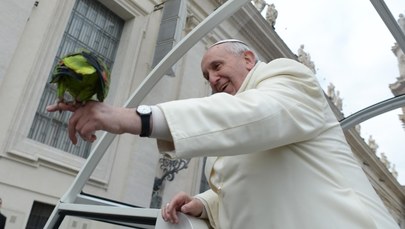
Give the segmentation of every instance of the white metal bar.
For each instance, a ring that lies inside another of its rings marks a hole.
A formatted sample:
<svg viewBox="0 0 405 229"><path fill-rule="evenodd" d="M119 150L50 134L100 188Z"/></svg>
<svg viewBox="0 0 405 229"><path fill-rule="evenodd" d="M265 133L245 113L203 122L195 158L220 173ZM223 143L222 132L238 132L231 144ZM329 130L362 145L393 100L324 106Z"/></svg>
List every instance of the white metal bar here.
<svg viewBox="0 0 405 229"><path fill-rule="evenodd" d="M391 12L387 6L384 0L370 0L376 10L379 14L381 18L384 22L396 41L399 46L405 54L405 35L404 33L393 16Z"/></svg>
<svg viewBox="0 0 405 229"><path fill-rule="evenodd" d="M376 116L398 108L403 107L405 106L405 95L401 95L386 100L368 107L357 112L341 120L340 119L340 124L343 130L346 130L351 128L358 124Z"/></svg>
<svg viewBox="0 0 405 229"><path fill-rule="evenodd" d="M156 221L160 211L159 209L145 209L128 207L124 207L104 206L94 205L72 204L62 203L59 207L60 212L63 214L71 214L74 216L79 216L89 219L96 220L109 223L114 223L133 227L148 228L155 228Z"/></svg>
<svg viewBox="0 0 405 229"><path fill-rule="evenodd" d="M137 206L132 206L128 204L116 202L117 201L113 201L106 199L104 199L96 196L92 196L80 194L78 194L75 203L79 204L94 205L108 206L123 207L135 207Z"/></svg>
<svg viewBox="0 0 405 229"><path fill-rule="evenodd" d="M144 98L170 67L174 64L192 47L204 36L213 29L221 22L233 14L245 4L249 2L249 0L229 0L211 14L202 22L197 26L171 50L150 73L143 81L135 92L130 97L124 105L124 107L137 107ZM85 164L76 177L73 183L63 197L61 198L60 203L74 203L78 195L98 164L107 149L114 139L116 135L109 133L104 133L91 152ZM54 228L59 219L59 210L60 204L57 204L45 226L45 228Z"/></svg>
<svg viewBox="0 0 405 229"><path fill-rule="evenodd" d="M158 216L156 224L156 229L207 229L211 228L207 225L210 225L205 221L201 219L184 214L180 212L178 213L179 223L177 224L173 224L166 222L162 219L161 214L158 214Z"/></svg>
<svg viewBox="0 0 405 229"><path fill-rule="evenodd" d="M102 206L96 205L91 205L71 203L64 203L60 205L60 210L64 211L79 212L87 213L102 214L111 214L125 216L135 216L149 218L157 218L158 214L160 213L160 209L135 208L129 207Z"/></svg>

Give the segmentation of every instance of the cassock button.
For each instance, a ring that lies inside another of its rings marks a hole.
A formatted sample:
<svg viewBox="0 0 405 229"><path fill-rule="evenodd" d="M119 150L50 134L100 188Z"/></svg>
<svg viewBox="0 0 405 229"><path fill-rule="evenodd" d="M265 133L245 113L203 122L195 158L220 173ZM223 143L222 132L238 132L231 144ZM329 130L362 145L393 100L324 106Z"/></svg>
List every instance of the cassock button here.
<svg viewBox="0 0 405 229"><path fill-rule="evenodd" d="M218 188L218 196L221 196L219 197L224 198L224 191L223 193L222 188L220 185Z"/></svg>

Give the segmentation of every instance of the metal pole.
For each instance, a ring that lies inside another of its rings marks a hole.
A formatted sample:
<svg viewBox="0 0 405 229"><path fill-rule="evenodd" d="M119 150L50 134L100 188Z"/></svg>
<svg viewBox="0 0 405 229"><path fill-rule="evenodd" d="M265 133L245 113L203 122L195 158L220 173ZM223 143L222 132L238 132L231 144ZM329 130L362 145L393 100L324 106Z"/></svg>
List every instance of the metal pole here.
<svg viewBox="0 0 405 229"><path fill-rule="evenodd" d="M405 35L404 33L393 16L391 12L386 5L384 0L370 0L376 10L379 14L381 18L384 22L396 41L398 45L405 54Z"/></svg>
<svg viewBox="0 0 405 229"><path fill-rule="evenodd" d="M401 107L405 106L405 95L401 95L386 100L373 105L359 111L347 117L340 120L340 124L343 130L346 130L351 128L358 124L376 116L387 112Z"/></svg>

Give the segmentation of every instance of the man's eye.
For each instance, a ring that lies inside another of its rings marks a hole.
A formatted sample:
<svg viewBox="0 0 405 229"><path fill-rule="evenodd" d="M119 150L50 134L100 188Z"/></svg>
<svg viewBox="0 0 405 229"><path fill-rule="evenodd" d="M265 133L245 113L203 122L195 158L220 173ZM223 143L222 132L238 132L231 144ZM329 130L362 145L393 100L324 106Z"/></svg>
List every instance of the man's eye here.
<svg viewBox="0 0 405 229"><path fill-rule="evenodd" d="M216 64L214 67L215 70L219 70L221 66L220 64Z"/></svg>

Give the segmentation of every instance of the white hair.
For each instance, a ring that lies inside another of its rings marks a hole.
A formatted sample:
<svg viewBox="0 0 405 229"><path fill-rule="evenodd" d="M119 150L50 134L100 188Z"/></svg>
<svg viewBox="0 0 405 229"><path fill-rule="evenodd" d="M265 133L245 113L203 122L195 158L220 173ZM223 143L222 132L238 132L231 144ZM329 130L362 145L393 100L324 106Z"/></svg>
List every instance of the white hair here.
<svg viewBox="0 0 405 229"><path fill-rule="evenodd" d="M258 58L256 52L249 47L245 42L235 39L226 39L217 42L210 46L209 48L222 44L228 44L224 47L225 49L225 50L235 55L240 55L244 53L246 51L252 51L257 60Z"/></svg>

